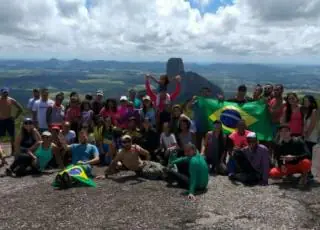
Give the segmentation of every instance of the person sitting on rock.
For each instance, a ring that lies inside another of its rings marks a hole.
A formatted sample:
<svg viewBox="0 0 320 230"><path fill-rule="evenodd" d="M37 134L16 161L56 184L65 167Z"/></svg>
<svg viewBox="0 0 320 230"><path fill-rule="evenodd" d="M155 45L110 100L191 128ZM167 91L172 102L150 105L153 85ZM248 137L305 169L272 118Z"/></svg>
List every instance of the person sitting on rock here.
<svg viewBox="0 0 320 230"><path fill-rule="evenodd" d="M237 180L247 185L254 185L258 184L263 185L268 185L269 165L269 150L263 145L259 144L257 138L256 133L252 132L246 135L248 146L234 151L233 156L232 154L232 159L235 163L236 167L229 171L229 178L232 180Z"/></svg>
<svg viewBox="0 0 320 230"><path fill-rule="evenodd" d="M147 95L150 96L150 97L156 108L158 112L161 112L164 108L166 104L171 104L171 102L175 100L180 93L181 87L181 78L179 75L175 77L177 82L175 91L173 93L169 94L167 92L164 88L157 94L152 91L150 84L150 75L146 75L146 81L145 83Z"/></svg>
<svg viewBox="0 0 320 230"><path fill-rule="evenodd" d="M305 185L307 182L307 178L308 174L311 170L311 162L308 158L310 154L303 140L298 137L292 137L289 125L285 124L280 126L279 131L280 139L278 144L275 149L275 156L278 161L278 167L272 168L269 174L271 178L282 178L283 176L287 176L295 174L302 174L299 183L301 185Z"/></svg>
<svg viewBox="0 0 320 230"><path fill-rule="evenodd" d="M38 142L34 147L29 149L26 154L20 155L16 157L16 158L9 168L6 169L6 173L9 177L15 174L15 176L24 176L28 174L38 174L44 171L48 164L51 160L55 154L60 154L56 146L52 141L52 136L50 132L46 131L42 133L42 141ZM61 156L56 156L59 157Z"/></svg>
<svg viewBox="0 0 320 230"><path fill-rule="evenodd" d="M88 143L88 133L86 130L82 129L79 134L79 139L80 143L78 144L74 144L68 145L63 135L60 132L59 139L63 146L65 150L69 153L71 153L72 163L73 164L79 164L84 166L86 171L87 175L91 176L92 174L92 165L95 165L99 163L99 152L96 146Z"/></svg>
<svg viewBox="0 0 320 230"><path fill-rule="evenodd" d="M203 191L207 188L209 177L209 173L207 164L204 158L197 150L196 146L190 142L184 146L184 152L185 156L177 159L169 163L169 167L166 171L167 175L167 179L169 183L176 181L180 187L188 189L188 198L195 201L195 193L198 189ZM175 164L178 170L172 169Z"/></svg>
<svg viewBox="0 0 320 230"><path fill-rule="evenodd" d="M163 171L164 167L160 164L156 162L149 161L150 156L148 151L142 148L138 145L132 144L132 138L128 135L124 135L122 138L123 149L120 150L107 169L104 176L98 176L97 179L104 179L110 175L118 173L121 170L128 170L136 172L137 175L144 177L148 179L163 179ZM147 160L142 160L141 157L143 157Z"/></svg>

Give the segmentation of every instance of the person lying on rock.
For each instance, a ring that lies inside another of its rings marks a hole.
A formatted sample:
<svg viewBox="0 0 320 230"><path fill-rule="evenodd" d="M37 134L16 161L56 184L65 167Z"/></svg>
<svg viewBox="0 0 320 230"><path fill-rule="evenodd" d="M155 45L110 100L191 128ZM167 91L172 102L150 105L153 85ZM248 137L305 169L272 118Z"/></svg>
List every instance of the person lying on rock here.
<svg viewBox="0 0 320 230"><path fill-rule="evenodd" d="M307 178L308 174L311 170L311 161L307 158L309 157L309 153L304 141L300 138L296 137L292 137L289 125L284 124L280 126L279 131L280 138L279 143L276 147L275 152L275 156L278 161L278 167L272 168L270 171L269 176L272 178L281 178L285 176L289 176L295 174L300 174L302 175L300 179L299 184L303 186L307 183Z"/></svg>
<svg viewBox="0 0 320 230"><path fill-rule="evenodd" d="M252 132L247 134L246 141L248 144L248 146L234 151L231 157L234 163L233 167L228 167L229 173L229 179L239 181L246 185L254 185L258 184L263 185L268 185L269 163L269 150L263 145L259 144L257 138L256 133Z"/></svg>
<svg viewBox="0 0 320 230"><path fill-rule="evenodd" d="M92 176L92 165L95 165L99 163L99 152L96 146L88 143L88 133L86 130L82 129L79 134L79 139L80 143L78 144L74 144L68 145L64 137L60 132L59 139L64 148L66 152L71 153L72 164L79 164L83 165L88 176Z"/></svg>
<svg viewBox="0 0 320 230"><path fill-rule="evenodd" d="M186 188L188 189L188 198L191 200L195 200L195 192L198 190L203 191L207 188L209 177L209 172L207 164L204 157L199 153L195 145L191 143L189 143L184 146L184 151L185 157L181 157L169 163L169 167L166 171L167 175L167 179L169 183L178 182L179 187ZM176 165L178 170L175 170L172 166Z"/></svg>
<svg viewBox="0 0 320 230"><path fill-rule="evenodd" d="M59 154L59 150L53 142L52 144L52 136L50 132L46 131L42 133L42 141L38 142L37 145L27 151L27 154L23 154L16 157L16 158L9 168L6 169L7 176L11 176L14 175L19 177L24 176L30 174L38 174L44 171L48 164L55 154Z"/></svg>
<svg viewBox="0 0 320 230"><path fill-rule="evenodd" d="M162 179L163 175L163 171L164 167L160 163L149 161L150 157L149 152L138 145L132 144L132 138L128 135L124 135L121 139L122 141L123 149L120 150L107 169L104 176L98 176L97 179L102 179L106 178L110 175L115 174L122 170L128 170L136 172L136 174L142 177L149 179ZM141 157L143 157L147 160L142 160Z"/></svg>

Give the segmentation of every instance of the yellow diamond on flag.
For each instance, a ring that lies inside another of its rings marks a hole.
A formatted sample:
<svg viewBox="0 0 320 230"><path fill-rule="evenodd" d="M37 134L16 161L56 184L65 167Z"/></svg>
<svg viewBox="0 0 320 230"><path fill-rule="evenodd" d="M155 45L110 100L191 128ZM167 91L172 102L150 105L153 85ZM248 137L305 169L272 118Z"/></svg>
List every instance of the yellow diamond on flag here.
<svg viewBox="0 0 320 230"><path fill-rule="evenodd" d="M240 119L243 119L246 123L247 127L251 126L252 125L258 121L257 119L241 109L241 108L234 106L230 105L226 105L212 113L209 117L212 121L221 120L223 129L227 131L232 132L236 129L236 125Z"/></svg>

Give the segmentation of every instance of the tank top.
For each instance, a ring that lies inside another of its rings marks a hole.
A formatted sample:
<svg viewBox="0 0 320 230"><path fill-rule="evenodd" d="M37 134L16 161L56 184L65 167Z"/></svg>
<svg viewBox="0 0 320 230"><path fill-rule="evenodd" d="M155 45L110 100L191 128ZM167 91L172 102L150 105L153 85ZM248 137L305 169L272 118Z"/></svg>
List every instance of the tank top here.
<svg viewBox="0 0 320 230"><path fill-rule="evenodd" d="M318 133L317 124L316 124L309 137L305 139L306 141L314 143L317 143L318 139ZM310 118L304 120L305 122L305 126L306 128L310 125L311 121L311 117L308 117Z"/></svg>
<svg viewBox="0 0 320 230"><path fill-rule="evenodd" d="M60 107L54 105L52 108L51 118L51 122L54 123L62 123L64 120L65 115L65 111L64 106L60 106Z"/></svg>
<svg viewBox="0 0 320 230"><path fill-rule="evenodd" d="M22 138L20 142L20 148L22 152L24 152L31 147L36 143L36 141L34 137L33 132L29 133L24 133L22 136Z"/></svg>
<svg viewBox="0 0 320 230"><path fill-rule="evenodd" d="M38 148L35 153L35 155L38 159L38 164L40 171L43 171L52 158L53 154L52 153L52 147L47 148L49 149L44 149L41 144Z"/></svg>
<svg viewBox="0 0 320 230"><path fill-rule="evenodd" d="M292 112L291 117L289 124L290 129L292 134L297 135L302 135L303 121L303 117L301 112L300 109L299 110Z"/></svg>

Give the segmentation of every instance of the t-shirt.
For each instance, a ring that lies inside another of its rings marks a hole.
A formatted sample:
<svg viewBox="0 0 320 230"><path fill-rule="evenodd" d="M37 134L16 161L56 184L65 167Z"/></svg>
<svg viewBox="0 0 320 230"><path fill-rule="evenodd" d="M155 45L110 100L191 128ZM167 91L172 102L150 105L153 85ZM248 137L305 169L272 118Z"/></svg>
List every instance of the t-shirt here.
<svg viewBox="0 0 320 230"><path fill-rule="evenodd" d="M232 141L234 146L237 147L244 148L242 147L248 146L247 137L248 134L251 133L250 131L246 130L245 131L244 135L239 135L241 134L237 131L236 131L229 135L229 137Z"/></svg>
<svg viewBox="0 0 320 230"><path fill-rule="evenodd" d="M170 134L168 137L165 133L161 133L160 140L160 145L165 145L163 146L167 149L176 145L177 145L177 142L174 134Z"/></svg>
<svg viewBox="0 0 320 230"><path fill-rule="evenodd" d="M50 99L46 100L48 101L43 101L40 99L36 101L35 101L33 105L32 110L33 112L37 112L37 118L40 130L41 129L48 129L48 126L46 116L47 111L48 107L52 107L54 105L54 101Z"/></svg>
<svg viewBox="0 0 320 230"><path fill-rule="evenodd" d="M282 101L281 107L275 112L270 114L272 114L272 119L273 123L280 123L280 120L283 114L284 109L285 107L285 105ZM272 108L276 106L277 102L277 99L276 98L272 98L268 103L270 111L271 113Z"/></svg>
<svg viewBox="0 0 320 230"><path fill-rule="evenodd" d="M72 144L71 146L72 160L72 164L76 164L79 161L88 161L94 158L99 156L99 152L96 146L95 146L91 144Z"/></svg>
<svg viewBox="0 0 320 230"><path fill-rule="evenodd" d="M76 133L72 130L68 130L70 131L64 136L66 141L67 141L68 144L74 143L72 142L74 141L76 137Z"/></svg>
<svg viewBox="0 0 320 230"><path fill-rule="evenodd" d="M133 102L132 100L135 109L140 109L141 108L141 104L142 104L140 99L136 98L134 98Z"/></svg>
<svg viewBox="0 0 320 230"><path fill-rule="evenodd" d="M30 98L27 105L27 108L31 110L33 109L33 104L34 106L35 101L39 100L35 98Z"/></svg>
<svg viewBox="0 0 320 230"><path fill-rule="evenodd" d="M41 144L36 151L35 154L36 158L37 156L38 162L38 163L40 171L43 171L46 167L52 158L53 154L52 152L52 148L44 149Z"/></svg>

